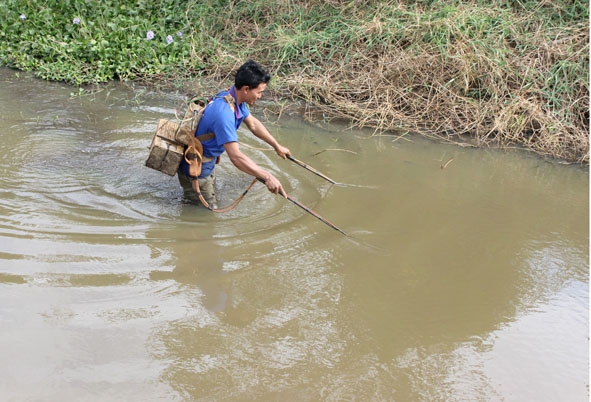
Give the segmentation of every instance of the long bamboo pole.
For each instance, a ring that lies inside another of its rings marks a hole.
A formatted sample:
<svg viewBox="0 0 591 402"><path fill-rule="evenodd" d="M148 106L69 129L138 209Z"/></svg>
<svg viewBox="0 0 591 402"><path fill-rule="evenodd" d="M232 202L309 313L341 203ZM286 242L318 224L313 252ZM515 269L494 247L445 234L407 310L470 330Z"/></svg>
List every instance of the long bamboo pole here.
<svg viewBox="0 0 591 402"><path fill-rule="evenodd" d="M335 230L341 233L346 236L349 236L345 232L329 221L321 216L320 215L291 196L286 194L287 199L305 211L321 221ZM266 182L262 179L257 177L257 180L264 184Z"/></svg>
<svg viewBox="0 0 591 402"><path fill-rule="evenodd" d="M290 155L287 155L287 158L302 167L330 182L336 185L336 181L335 181L322 173L303 162L295 158Z"/></svg>

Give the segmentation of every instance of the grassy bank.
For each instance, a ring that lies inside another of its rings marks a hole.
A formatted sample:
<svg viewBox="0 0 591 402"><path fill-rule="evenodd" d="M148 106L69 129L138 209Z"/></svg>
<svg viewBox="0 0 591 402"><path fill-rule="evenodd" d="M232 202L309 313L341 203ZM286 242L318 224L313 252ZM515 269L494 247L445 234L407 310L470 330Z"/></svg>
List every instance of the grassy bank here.
<svg viewBox="0 0 591 402"><path fill-rule="evenodd" d="M339 0L279 1L257 0L244 1L112 0L50 0L43 2L28 0L6 0L0 4L0 64L36 72L40 77L77 84L98 83L113 79L140 79L180 86L192 75L219 79L226 76L247 58L254 58L270 68L276 77L272 86L279 93L304 100L310 111L306 116L345 119L355 126L375 128L377 134L410 131L454 141L465 141L466 135L479 145L521 146L565 162L589 164L589 11L587 2L572 0L540 1L479 0L467 1L357 1Z"/></svg>

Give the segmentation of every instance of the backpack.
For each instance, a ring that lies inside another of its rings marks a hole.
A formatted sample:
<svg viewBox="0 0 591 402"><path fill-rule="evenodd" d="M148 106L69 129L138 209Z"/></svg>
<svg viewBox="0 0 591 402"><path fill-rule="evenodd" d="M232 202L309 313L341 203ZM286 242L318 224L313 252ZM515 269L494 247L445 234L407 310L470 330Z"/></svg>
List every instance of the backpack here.
<svg viewBox="0 0 591 402"><path fill-rule="evenodd" d="M189 102L184 118L178 122L167 119L160 119L150 147L149 155L145 163L146 166L172 176L177 172L183 157L190 166L190 174L194 177L200 176L203 159L203 149L202 142L215 137L215 133L208 133L195 137L194 135L207 103L198 98L192 98ZM232 110L235 109L233 97L229 93L224 98Z"/></svg>

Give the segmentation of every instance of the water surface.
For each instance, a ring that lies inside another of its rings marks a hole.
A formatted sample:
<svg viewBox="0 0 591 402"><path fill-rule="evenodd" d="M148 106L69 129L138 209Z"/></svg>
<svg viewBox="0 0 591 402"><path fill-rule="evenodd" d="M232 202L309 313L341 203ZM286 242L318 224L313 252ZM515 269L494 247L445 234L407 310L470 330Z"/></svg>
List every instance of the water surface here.
<svg viewBox="0 0 591 402"><path fill-rule="evenodd" d="M586 169L549 163L524 153L474 149L430 142L417 137L373 136L371 132L308 124L296 118L267 114L260 105L252 110L293 154L339 182L334 186L289 161L282 160L241 129L242 151L278 176L290 194L349 234L344 236L257 183L237 208L228 214L214 214L186 199L176 179L143 166L158 118L171 116L182 106L183 95L154 93L139 87L112 84L93 96L70 96L75 89L64 84L44 82L10 70L0 70L0 215L0 399L8 401L354 401L588 401L589 374L589 258L589 178ZM228 204L250 184L251 178L237 171L226 157L218 167L220 205Z"/></svg>

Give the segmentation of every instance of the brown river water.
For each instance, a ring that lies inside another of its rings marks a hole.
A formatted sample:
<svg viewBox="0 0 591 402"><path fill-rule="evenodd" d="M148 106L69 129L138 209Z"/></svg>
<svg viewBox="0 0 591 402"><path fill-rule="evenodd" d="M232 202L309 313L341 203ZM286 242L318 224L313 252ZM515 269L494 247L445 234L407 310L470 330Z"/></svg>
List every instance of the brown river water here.
<svg viewBox="0 0 591 402"><path fill-rule="evenodd" d="M294 117L265 115L261 104L251 110L294 155L339 182L334 185L269 151L245 129L240 131L243 152L277 175L291 195L348 233L343 235L258 183L233 212L215 215L185 198L177 180L143 166L158 118L170 118L183 102L183 94L151 92L141 87L111 84L95 95L71 96L76 89L64 84L41 81L11 70L0 69L0 316L0 401L587 401L589 397L589 176L586 168L549 163L526 153L476 149L436 143L418 137L372 136L371 132L343 129L335 125L311 125ZM220 205L227 205L250 184L251 178L236 170L226 157L217 168Z"/></svg>

